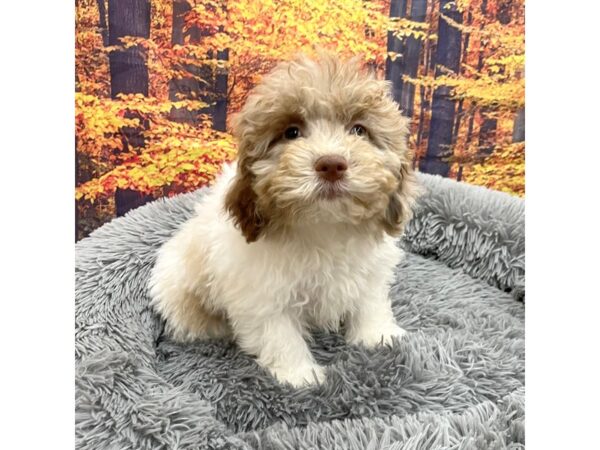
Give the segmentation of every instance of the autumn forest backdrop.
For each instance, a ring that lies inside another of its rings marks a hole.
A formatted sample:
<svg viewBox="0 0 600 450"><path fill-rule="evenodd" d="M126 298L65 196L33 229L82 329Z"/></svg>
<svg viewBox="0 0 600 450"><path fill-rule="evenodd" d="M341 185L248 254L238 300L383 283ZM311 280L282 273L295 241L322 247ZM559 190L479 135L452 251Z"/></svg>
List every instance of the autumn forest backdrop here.
<svg viewBox="0 0 600 450"><path fill-rule="evenodd" d="M212 182L224 161L234 160L236 151L228 127L230 116L240 109L249 90L277 63L302 51L311 55L315 45L332 49L345 56L361 55L378 76L392 81L394 96L404 114L412 118L410 145L415 151L414 164L417 170L524 196L524 0L278 0L76 0L76 240L84 237L105 222L155 198L192 190Z"/></svg>

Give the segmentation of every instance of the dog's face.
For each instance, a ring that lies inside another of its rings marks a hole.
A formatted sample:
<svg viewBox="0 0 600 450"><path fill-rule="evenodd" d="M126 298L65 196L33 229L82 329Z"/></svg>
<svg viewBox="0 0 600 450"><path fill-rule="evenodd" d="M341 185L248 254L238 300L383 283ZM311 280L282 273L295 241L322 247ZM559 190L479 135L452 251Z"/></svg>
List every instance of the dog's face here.
<svg viewBox="0 0 600 450"><path fill-rule="evenodd" d="M356 62L341 63L335 56L324 54L318 62L303 58L277 66L251 93L244 107L235 120L234 132L239 144L238 170L226 199L226 206L248 241L252 242L266 231L303 225L322 223L374 224L390 234L398 234L410 216L410 208L416 193L416 186L410 163L411 158L406 145L408 119L403 117L390 96L388 84L362 72Z"/></svg>

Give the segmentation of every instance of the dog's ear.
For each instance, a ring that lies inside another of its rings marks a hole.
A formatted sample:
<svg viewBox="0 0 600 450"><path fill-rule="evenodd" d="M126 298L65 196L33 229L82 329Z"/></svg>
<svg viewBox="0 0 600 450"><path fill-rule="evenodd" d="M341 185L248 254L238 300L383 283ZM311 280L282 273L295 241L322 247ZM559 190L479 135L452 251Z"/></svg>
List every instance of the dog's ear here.
<svg viewBox="0 0 600 450"><path fill-rule="evenodd" d="M257 196L252 187L253 176L248 169L248 161L243 158L238 161L237 172L227 193L225 199L225 208L232 216L235 224L241 231L248 243L256 241L263 230L266 224L264 219L259 212L257 206Z"/></svg>
<svg viewBox="0 0 600 450"><path fill-rule="evenodd" d="M396 176L399 181L397 190L390 195L388 206L384 214L383 221L384 230L391 236L397 236L401 234L406 224L412 217L412 208L421 191L413 170L408 162L403 162Z"/></svg>

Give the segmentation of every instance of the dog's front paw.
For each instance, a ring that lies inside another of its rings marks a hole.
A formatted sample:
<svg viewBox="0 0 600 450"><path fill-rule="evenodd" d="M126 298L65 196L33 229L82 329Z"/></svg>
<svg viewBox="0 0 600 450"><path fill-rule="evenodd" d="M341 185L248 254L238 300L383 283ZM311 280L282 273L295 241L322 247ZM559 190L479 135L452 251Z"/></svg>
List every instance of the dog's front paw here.
<svg viewBox="0 0 600 450"><path fill-rule="evenodd" d="M396 324L391 324L383 329L379 328L363 328L353 335L348 337L348 343L355 345L362 345L371 348L381 344L392 344L392 339L395 338L399 340L408 333Z"/></svg>
<svg viewBox="0 0 600 450"><path fill-rule="evenodd" d="M305 364L294 367L290 367L270 369L270 371L280 383L288 383L297 388L299 387L320 384L326 379L325 368L313 363L311 364Z"/></svg>

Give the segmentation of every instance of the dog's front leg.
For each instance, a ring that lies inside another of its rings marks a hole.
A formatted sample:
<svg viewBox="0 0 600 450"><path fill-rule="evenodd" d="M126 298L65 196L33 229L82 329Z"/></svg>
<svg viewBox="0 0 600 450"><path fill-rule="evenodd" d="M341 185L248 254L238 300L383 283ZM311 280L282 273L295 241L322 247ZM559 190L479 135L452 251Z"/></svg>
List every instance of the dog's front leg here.
<svg viewBox="0 0 600 450"><path fill-rule="evenodd" d="M369 347L373 347L379 344L392 344L392 338L396 338L400 339L407 331L398 326L393 315L391 307L391 302L387 293L387 289L376 290L377 295L365 295L360 301L356 311L347 318L346 323L346 339L349 344L360 344Z"/></svg>
<svg viewBox="0 0 600 450"><path fill-rule="evenodd" d="M324 368L318 365L314 360L302 335L301 324L290 315L284 312L262 315L254 314L230 317L236 339L241 348L248 353L256 356L259 364L270 371L280 382L289 383L296 387L318 383L324 380L325 376Z"/></svg>

